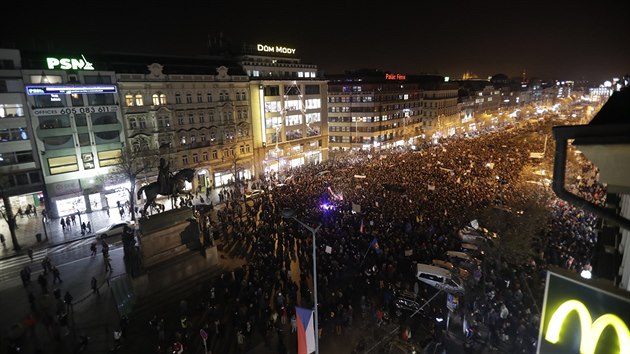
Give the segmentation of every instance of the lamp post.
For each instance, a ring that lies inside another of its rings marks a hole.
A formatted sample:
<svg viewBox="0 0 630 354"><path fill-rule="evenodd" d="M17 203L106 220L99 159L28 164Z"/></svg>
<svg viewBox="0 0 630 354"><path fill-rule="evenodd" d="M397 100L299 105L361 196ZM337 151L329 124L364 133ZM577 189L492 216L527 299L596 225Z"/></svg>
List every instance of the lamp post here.
<svg viewBox="0 0 630 354"><path fill-rule="evenodd" d="M288 219L292 219L297 222L312 233L313 243L312 251L313 265L313 283L314 305L314 317L315 339L315 354L319 354L319 347L318 340L319 342L318 316L318 312L317 281L316 253L316 232L320 229L321 225L320 223L315 229L296 218L295 211L291 209L283 209L281 213L283 218Z"/></svg>

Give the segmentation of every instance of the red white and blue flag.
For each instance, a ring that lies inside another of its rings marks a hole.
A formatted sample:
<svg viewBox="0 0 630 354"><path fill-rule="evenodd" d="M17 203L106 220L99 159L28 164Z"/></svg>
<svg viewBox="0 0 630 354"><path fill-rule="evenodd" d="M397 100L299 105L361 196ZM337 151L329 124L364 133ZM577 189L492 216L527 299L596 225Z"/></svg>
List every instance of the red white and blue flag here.
<svg viewBox="0 0 630 354"><path fill-rule="evenodd" d="M298 348L298 354L309 354L315 351L315 335L313 311L309 309L298 307L296 305L297 338Z"/></svg>

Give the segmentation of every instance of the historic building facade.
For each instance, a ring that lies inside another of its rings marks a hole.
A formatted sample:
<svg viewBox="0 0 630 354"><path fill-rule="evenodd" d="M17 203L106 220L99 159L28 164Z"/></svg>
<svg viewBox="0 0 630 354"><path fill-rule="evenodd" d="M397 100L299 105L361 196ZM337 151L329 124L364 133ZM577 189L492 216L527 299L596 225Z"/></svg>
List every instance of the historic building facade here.
<svg viewBox="0 0 630 354"><path fill-rule="evenodd" d="M187 168L195 168L196 178L188 188L193 191L205 192L209 188L222 186L237 179L250 179L253 174L253 148L249 85L248 78L237 67L224 65L214 60L196 60L185 58L126 58L135 64L117 68L126 138L126 143L132 147L132 151L155 151L155 160L161 157L167 161L171 171ZM154 181L157 175L157 169L153 168L142 175L137 182L139 186ZM157 160L152 164L157 167Z"/></svg>

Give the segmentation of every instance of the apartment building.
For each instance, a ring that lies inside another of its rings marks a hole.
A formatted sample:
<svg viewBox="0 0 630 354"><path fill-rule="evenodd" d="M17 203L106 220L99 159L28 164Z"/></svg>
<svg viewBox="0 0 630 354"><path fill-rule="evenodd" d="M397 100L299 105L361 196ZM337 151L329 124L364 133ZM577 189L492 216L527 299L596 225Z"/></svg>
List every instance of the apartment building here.
<svg viewBox="0 0 630 354"><path fill-rule="evenodd" d="M21 55L19 50L11 49L0 49L0 176L0 186L4 200L0 201L0 205L4 208L10 203L12 211L15 215L19 210L25 211L31 205L38 207L44 202L44 186L40 166L39 157L30 118L30 111L24 93L24 83L21 70Z"/></svg>
<svg viewBox="0 0 630 354"><path fill-rule="evenodd" d="M329 145L331 150L368 150L374 148L385 148L407 144L422 136L422 84L417 80L409 80L405 74L395 74L369 70L363 70L342 75L329 77L328 92L328 125Z"/></svg>
<svg viewBox="0 0 630 354"><path fill-rule="evenodd" d="M171 57L127 56L116 58L115 68L119 84L126 141L134 151L155 151L155 161L158 155L166 159L172 171L190 168L196 170L196 178L186 189L203 192L212 187L219 187L237 179L250 179L253 175L253 142L250 103L249 80L238 65L221 58L191 58ZM156 179L158 169L154 168L143 173L137 182L139 187ZM157 160L152 165L157 167Z"/></svg>
<svg viewBox="0 0 630 354"><path fill-rule="evenodd" d="M47 211L52 218L106 208L119 201L127 200L114 180L106 177L119 160L124 139L115 72L102 69L82 53L63 57L54 57L41 53L23 53L22 77L25 84L26 101L31 115L31 127L41 163L41 169L46 189Z"/></svg>
<svg viewBox="0 0 630 354"><path fill-rule="evenodd" d="M259 44L243 46L237 61L249 77L249 92L251 97L252 123L254 140L255 170L259 173L266 173L286 178L286 170L306 164L320 162L328 158L326 80L322 78L315 65L301 63L296 49L278 45Z"/></svg>

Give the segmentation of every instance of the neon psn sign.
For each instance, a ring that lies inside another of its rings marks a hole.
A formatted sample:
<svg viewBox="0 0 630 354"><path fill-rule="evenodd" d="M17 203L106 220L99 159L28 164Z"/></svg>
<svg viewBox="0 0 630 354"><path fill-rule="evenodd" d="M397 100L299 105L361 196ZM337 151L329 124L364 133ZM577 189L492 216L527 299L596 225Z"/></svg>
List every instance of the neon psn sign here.
<svg viewBox="0 0 630 354"><path fill-rule="evenodd" d="M87 60L83 54L81 59L71 58L58 58L50 57L46 58L48 70L49 69L78 70L95 70L92 63Z"/></svg>

